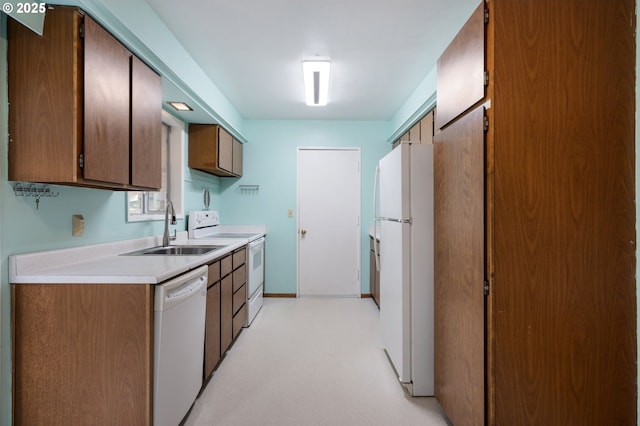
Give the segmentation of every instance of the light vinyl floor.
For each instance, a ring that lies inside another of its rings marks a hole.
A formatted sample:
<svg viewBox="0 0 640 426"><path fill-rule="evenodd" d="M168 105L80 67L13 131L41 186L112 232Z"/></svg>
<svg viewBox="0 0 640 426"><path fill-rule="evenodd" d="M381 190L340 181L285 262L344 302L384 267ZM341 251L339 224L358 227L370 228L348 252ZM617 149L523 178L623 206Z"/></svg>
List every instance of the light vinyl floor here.
<svg viewBox="0 0 640 426"><path fill-rule="evenodd" d="M308 425L420 425L425 426L448 425L435 398L411 398L399 383L380 341L378 324L379 312L372 299L311 298L287 299L267 298L262 309L250 327L244 329L195 403L185 426Z"/></svg>

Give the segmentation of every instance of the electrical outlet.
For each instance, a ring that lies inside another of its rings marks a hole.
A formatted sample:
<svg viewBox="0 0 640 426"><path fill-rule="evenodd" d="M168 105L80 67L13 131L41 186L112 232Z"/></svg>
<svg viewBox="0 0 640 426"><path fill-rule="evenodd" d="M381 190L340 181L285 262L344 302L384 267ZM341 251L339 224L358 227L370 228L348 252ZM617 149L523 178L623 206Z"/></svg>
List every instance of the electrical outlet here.
<svg viewBox="0 0 640 426"><path fill-rule="evenodd" d="M288 212L288 218L293 218L293 209L289 209Z"/></svg>
<svg viewBox="0 0 640 426"><path fill-rule="evenodd" d="M77 236L81 236L84 234L85 226L85 221L83 216L78 214L76 215L72 215L72 236L76 237Z"/></svg>

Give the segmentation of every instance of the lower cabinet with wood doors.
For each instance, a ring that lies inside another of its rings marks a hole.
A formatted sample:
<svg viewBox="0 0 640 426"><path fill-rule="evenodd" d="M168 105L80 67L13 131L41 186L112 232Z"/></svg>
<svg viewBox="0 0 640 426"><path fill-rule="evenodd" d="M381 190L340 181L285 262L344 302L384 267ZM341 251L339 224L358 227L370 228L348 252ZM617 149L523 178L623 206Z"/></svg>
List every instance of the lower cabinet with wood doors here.
<svg viewBox="0 0 640 426"><path fill-rule="evenodd" d="M246 323L247 314L246 307L246 247L242 247L213 262L209 266L209 283L207 293L207 305L205 329L204 377L205 381L209 378Z"/></svg>
<svg viewBox="0 0 640 426"><path fill-rule="evenodd" d="M18 425L77 425L100 424L152 426L153 372L154 286L141 284L18 284L12 286L13 348L13 424Z"/></svg>
<svg viewBox="0 0 640 426"><path fill-rule="evenodd" d="M210 377L221 358L220 344L221 344L220 336L221 332L221 284L220 280L221 264L221 260L217 260L209 265L206 307L205 332L204 363L203 378L205 382Z"/></svg>
<svg viewBox="0 0 640 426"><path fill-rule="evenodd" d="M153 426L154 368L154 306L155 284L57 284L12 284L13 422L17 425L67 425L108 424ZM209 264L206 304L203 375L205 383L246 323L246 245Z"/></svg>

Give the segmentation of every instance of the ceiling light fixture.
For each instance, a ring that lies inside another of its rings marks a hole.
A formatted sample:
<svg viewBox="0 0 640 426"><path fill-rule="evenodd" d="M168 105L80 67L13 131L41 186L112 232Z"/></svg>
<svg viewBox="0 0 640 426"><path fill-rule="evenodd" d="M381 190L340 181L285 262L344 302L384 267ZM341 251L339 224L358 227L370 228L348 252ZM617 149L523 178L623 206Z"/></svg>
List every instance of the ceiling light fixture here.
<svg viewBox="0 0 640 426"><path fill-rule="evenodd" d="M310 106L323 106L327 104L327 99L329 83L330 65L330 61L326 60L321 61L303 61L303 70L306 99L306 104Z"/></svg>
<svg viewBox="0 0 640 426"><path fill-rule="evenodd" d="M168 104L178 111L193 111L193 109L187 104L183 102L169 101Z"/></svg>

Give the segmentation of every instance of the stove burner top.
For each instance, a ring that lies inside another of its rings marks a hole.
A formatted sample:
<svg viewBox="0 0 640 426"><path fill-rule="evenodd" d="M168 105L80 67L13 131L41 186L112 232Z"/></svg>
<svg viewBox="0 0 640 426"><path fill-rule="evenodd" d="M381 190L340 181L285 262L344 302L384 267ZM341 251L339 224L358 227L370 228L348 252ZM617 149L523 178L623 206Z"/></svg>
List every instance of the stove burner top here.
<svg viewBox="0 0 640 426"><path fill-rule="evenodd" d="M191 239L214 239L218 238L222 239L226 238L244 239L251 241L258 239L265 231L260 232L258 227L249 227L243 226L235 229L232 227L226 229L220 225L220 219L217 211L191 211L188 220L188 237ZM253 233L253 228L257 229Z"/></svg>

